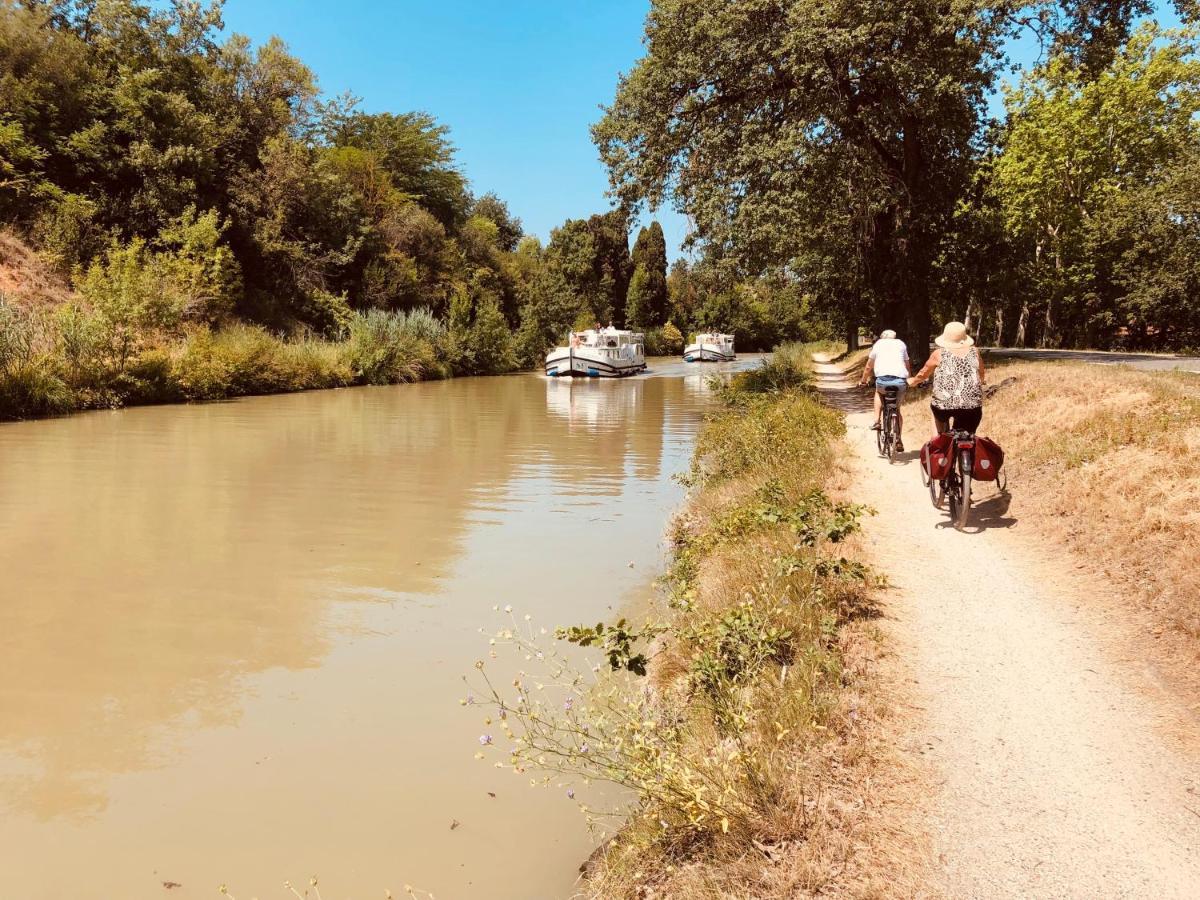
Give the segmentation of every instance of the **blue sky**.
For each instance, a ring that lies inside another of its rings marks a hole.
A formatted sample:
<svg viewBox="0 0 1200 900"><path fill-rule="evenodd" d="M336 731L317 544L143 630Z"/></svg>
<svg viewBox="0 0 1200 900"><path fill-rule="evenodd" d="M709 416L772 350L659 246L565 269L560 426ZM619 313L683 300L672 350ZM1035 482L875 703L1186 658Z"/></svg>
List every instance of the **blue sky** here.
<svg viewBox="0 0 1200 900"><path fill-rule="evenodd" d="M440 2L396 0L227 0L224 16L228 30L244 33L258 43L277 33L316 74L326 94L352 90L367 111L425 110L450 127L461 167L476 192L496 191L522 220L527 231L547 240L550 230L566 220L608 210L607 179L588 128L601 116L600 105L611 101L620 72L630 69L642 53L641 34L649 0L444 0ZM670 210L659 213L670 246L676 247L686 233L686 222Z"/></svg>

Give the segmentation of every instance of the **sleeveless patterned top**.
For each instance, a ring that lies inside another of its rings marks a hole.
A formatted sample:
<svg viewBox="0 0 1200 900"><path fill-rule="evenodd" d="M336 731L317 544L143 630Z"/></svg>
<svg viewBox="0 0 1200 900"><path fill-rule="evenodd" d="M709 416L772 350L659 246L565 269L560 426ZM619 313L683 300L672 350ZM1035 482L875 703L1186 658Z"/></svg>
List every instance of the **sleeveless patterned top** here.
<svg viewBox="0 0 1200 900"><path fill-rule="evenodd" d="M932 405L939 409L974 409L982 406L983 396L978 370L978 350L972 346L961 358L948 350L942 349L939 362L933 375L933 388Z"/></svg>

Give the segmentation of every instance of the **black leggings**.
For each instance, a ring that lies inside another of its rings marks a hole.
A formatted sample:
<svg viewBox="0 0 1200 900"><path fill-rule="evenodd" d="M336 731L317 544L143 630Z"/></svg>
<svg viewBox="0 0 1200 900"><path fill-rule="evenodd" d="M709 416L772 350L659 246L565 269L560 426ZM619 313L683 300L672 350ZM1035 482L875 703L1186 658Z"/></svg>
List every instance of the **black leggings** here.
<svg viewBox="0 0 1200 900"><path fill-rule="evenodd" d="M931 409L937 424L939 433L947 431L952 427L957 430L976 432L981 422L983 411L982 407L967 409L941 409L931 404Z"/></svg>

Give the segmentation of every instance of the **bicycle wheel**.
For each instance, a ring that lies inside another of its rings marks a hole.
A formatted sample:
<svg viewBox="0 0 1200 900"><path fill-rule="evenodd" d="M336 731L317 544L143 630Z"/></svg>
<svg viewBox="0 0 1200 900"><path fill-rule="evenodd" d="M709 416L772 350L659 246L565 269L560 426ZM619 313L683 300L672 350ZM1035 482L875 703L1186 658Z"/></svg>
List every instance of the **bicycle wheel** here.
<svg viewBox="0 0 1200 900"><path fill-rule="evenodd" d="M900 442L899 423L897 411L893 409L888 412L890 412L887 425L889 434L888 447L888 454L889 462L894 462L898 452L898 446Z"/></svg>
<svg viewBox="0 0 1200 900"><path fill-rule="evenodd" d="M876 432L877 438L877 445L879 456L887 456L887 427L886 410L882 419L880 429Z"/></svg>
<svg viewBox="0 0 1200 900"><path fill-rule="evenodd" d="M953 520L957 529L961 530L966 527L970 511L972 482L972 461L970 451L963 451L959 453L960 483L957 508L953 514Z"/></svg>
<svg viewBox="0 0 1200 900"><path fill-rule="evenodd" d="M931 501L935 509L941 509L945 503L947 492L946 483L937 479L930 478L928 482L928 487Z"/></svg>

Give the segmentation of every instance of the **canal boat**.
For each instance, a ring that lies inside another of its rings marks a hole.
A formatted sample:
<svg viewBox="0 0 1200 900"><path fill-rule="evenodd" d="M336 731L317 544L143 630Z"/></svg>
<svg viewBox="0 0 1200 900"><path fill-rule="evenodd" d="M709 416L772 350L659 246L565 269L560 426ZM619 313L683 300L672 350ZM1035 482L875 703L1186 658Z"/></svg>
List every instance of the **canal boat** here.
<svg viewBox="0 0 1200 900"><path fill-rule="evenodd" d="M727 362L735 359L734 342L734 335L730 334L710 333L698 334L696 341L685 348L683 357L686 362Z"/></svg>
<svg viewBox="0 0 1200 900"><path fill-rule="evenodd" d="M646 370L643 334L611 327L571 333L566 346L557 347L546 355L545 366L546 375L552 377L592 377L613 378L633 375Z"/></svg>

